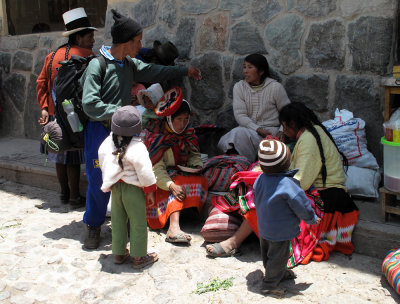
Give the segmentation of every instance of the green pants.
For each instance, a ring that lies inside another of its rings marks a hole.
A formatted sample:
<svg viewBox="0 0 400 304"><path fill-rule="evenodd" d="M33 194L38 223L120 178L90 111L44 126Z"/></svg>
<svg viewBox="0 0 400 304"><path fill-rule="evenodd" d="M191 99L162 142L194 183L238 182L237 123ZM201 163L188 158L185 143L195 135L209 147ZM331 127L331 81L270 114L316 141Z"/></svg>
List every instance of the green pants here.
<svg viewBox="0 0 400 304"><path fill-rule="evenodd" d="M114 255L121 255L125 254L126 247L128 236L127 226L128 218L130 225L130 254L134 257L142 257L147 255L147 229L146 210L145 199L143 190L138 187L122 182L118 182L112 186L112 203L111 212L112 234L112 251Z"/></svg>

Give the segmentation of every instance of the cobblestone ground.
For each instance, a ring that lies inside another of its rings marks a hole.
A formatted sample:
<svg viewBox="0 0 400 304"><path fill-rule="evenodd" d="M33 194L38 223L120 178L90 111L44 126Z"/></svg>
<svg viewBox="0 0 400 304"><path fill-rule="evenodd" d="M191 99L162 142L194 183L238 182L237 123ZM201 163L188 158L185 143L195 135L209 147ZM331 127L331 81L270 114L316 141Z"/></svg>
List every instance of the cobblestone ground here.
<svg viewBox="0 0 400 304"><path fill-rule="evenodd" d="M286 283L290 291L283 300L264 296L259 293L261 287L262 269L258 243L256 237L249 238L242 246L242 255L238 257L212 259L206 258L203 240L199 232L203 223L195 213L187 212L182 225L183 230L192 234L193 238L191 247L178 247L164 241L166 230L149 232L149 251L159 252L160 260L152 266L140 271L132 269L131 264L115 265L111 253L111 230L110 223L103 225L101 246L98 250L90 251L83 249L84 227L82 221L83 209L73 210L59 204L57 192L27 186L0 179L0 303L193 303L297 303L398 303L399 298L381 274L381 260L360 255L354 254L351 259L341 254L333 254L328 262L312 263L294 268L298 278L294 281ZM208 283L218 278L222 280L232 278L233 286L228 288L196 295L197 283Z"/></svg>

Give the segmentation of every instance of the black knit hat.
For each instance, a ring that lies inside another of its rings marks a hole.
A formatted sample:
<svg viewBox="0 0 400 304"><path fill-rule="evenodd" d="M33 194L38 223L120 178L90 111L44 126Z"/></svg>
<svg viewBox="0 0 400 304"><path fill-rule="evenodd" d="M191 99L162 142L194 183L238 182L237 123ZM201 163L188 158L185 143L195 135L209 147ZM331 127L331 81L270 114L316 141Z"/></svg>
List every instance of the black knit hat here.
<svg viewBox="0 0 400 304"><path fill-rule="evenodd" d="M111 28L112 43L118 44L127 42L142 33L142 27L136 22L132 19L122 15L114 9L111 9L112 15L113 13L114 24Z"/></svg>
<svg viewBox="0 0 400 304"><path fill-rule="evenodd" d="M260 141L258 152L258 157L260 166L263 172L267 174L272 174L285 172L289 169L290 163L291 154L289 148L283 143L277 140L272 139L268 140L269 139Z"/></svg>
<svg viewBox="0 0 400 304"><path fill-rule="evenodd" d="M114 134L122 136L139 136L142 130L141 120L141 116L136 107L129 105L119 108L113 115L111 121L111 130Z"/></svg>
<svg viewBox="0 0 400 304"><path fill-rule="evenodd" d="M153 44L153 48L157 57L162 65L174 65L174 61L179 55L178 49L176 47L173 43L169 41L163 44L161 44L161 42L157 40L155 40Z"/></svg>

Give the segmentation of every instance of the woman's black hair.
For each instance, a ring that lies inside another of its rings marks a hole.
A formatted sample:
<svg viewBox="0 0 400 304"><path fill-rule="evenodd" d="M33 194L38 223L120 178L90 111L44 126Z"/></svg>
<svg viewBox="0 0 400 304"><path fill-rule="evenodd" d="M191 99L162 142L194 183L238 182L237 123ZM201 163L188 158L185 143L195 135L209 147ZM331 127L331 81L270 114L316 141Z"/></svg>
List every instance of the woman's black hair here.
<svg viewBox="0 0 400 304"><path fill-rule="evenodd" d="M113 133L112 137L114 144L117 149L117 150L111 153L114 155L118 155L118 163L121 168L122 169L123 169L123 165L122 160L126 152L127 147L131 141L132 137L124 136L120 136Z"/></svg>
<svg viewBox="0 0 400 304"><path fill-rule="evenodd" d="M190 116L191 112L188 102L182 101L182 103L180 107L175 113L171 115L171 120L173 121L175 117L176 117L184 113L188 113Z"/></svg>
<svg viewBox="0 0 400 304"><path fill-rule="evenodd" d="M344 154L339 150L333 138L312 110L300 102L292 102L282 108L279 114L279 120L282 125L282 121L283 122L290 127L292 123L299 129L305 128L312 133L316 140L318 145L322 164L321 171L322 178L324 187L326 182L327 172L325 162L325 157L320 137L315 127L313 126L317 125L323 129L326 134L334 144L337 150L342 157L344 167L348 168L348 161Z"/></svg>
<svg viewBox="0 0 400 304"><path fill-rule="evenodd" d="M244 60L246 62L248 62L255 66L257 68L258 72L264 72L261 76L261 82L262 82L268 77L270 77L269 65L267 60L263 55L259 54L251 54L247 56L246 56Z"/></svg>

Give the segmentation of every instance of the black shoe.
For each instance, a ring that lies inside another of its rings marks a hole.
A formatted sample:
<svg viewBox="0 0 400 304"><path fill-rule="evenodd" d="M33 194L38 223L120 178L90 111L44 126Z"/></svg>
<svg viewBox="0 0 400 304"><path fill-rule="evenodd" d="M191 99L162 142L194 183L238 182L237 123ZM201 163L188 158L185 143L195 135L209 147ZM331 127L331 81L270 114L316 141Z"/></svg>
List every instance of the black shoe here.
<svg viewBox="0 0 400 304"><path fill-rule="evenodd" d="M63 204L68 204L69 202L69 195L65 194L61 194L59 198L60 198L60 202Z"/></svg>
<svg viewBox="0 0 400 304"><path fill-rule="evenodd" d="M97 249L99 246L100 240L100 236L101 226L91 226L87 225L87 231L86 236L84 242L84 247L88 249Z"/></svg>
<svg viewBox="0 0 400 304"><path fill-rule="evenodd" d="M75 199L70 199L69 202L70 206L74 209L79 208L85 206L86 202L86 198L84 197L79 197Z"/></svg>

